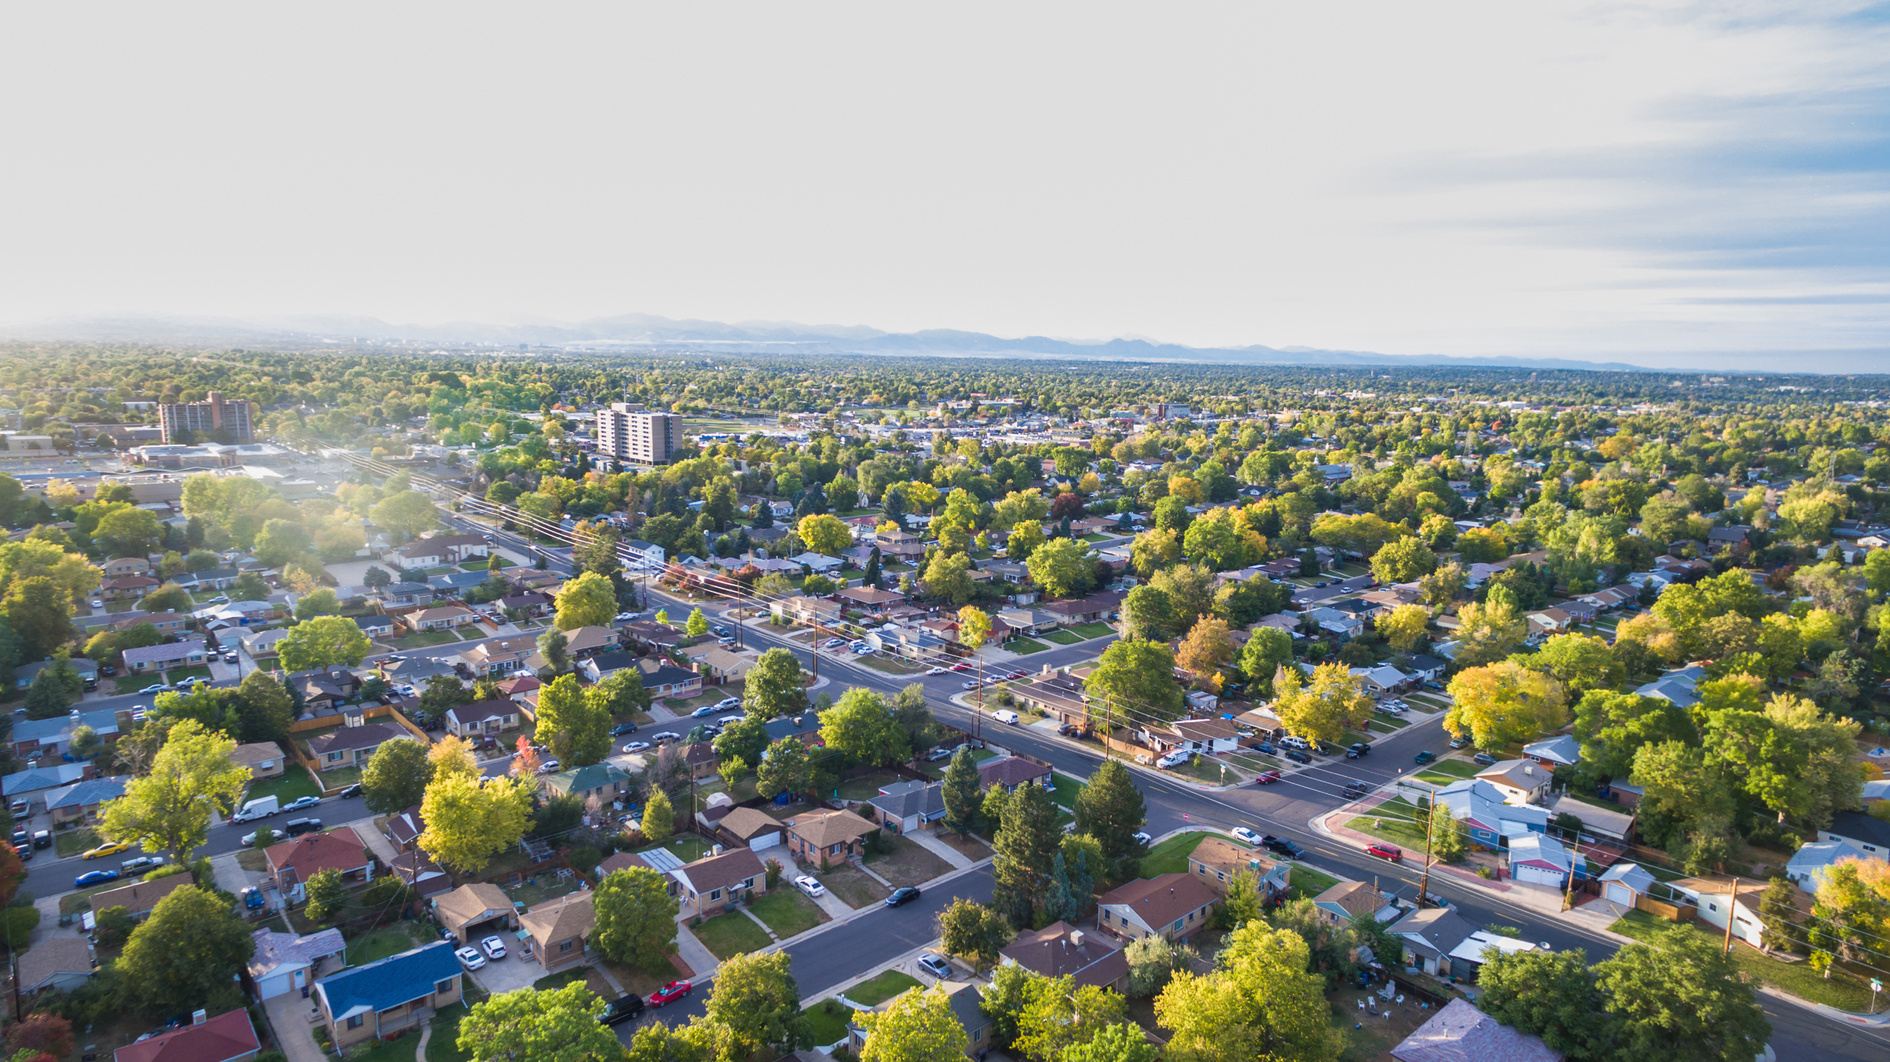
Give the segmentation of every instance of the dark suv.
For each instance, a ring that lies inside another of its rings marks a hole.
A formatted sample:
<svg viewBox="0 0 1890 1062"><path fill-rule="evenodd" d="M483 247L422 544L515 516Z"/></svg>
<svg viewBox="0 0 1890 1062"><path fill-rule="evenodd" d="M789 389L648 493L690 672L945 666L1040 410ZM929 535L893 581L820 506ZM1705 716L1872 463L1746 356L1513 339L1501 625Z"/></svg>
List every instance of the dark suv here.
<svg viewBox="0 0 1890 1062"><path fill-rule="evenodd" d="M298 818L287 821L284 825L283 832L290 838L298 837L308 833L317 832L322 829L322 820L318 818Z"/></svg>
<svg viewBox="0 0 1890 1062"><path fill-rule="evenodd" d="M613 1025L636 1019L645 1011L647 1005L642 997L634 994L622 997L609 1003L597 1020L606 1025Z"/></svg>
<svg viewBox="0 0 1890 1062"><path fill-rule="evenodd" d="M1350 744L1347 749L1344 758L1351 759L1361 758L1370 752L1371 747L1369 743L1361 742Z"/></svg>

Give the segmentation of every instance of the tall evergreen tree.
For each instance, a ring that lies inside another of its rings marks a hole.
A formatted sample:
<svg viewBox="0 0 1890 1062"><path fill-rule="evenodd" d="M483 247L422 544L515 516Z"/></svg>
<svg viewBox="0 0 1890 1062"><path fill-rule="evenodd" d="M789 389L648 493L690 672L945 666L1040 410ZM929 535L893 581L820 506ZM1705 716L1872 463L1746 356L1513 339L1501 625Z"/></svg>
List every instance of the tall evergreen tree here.
<svg viewBox="0 0 1890 1062"><path fill-rule="evenodd" d="M960 746L953 756L943 777L942 796L945 807L945 825L963 837L979 827L982 811L982 803L977 766L969 746Z"/></svg>
<svg viewBox="0 0 1890 1062"><path fill-rule="evenodd" d="M1122 866L1126 861L1139 859L1144 853L1143 845L1134 837L1145 826L1146 810L1144 798L1124 764L1111 758L1100 765L1074 800L1075 832L1092 836L1101 846L1104 857L1120 865L1116 878L1132 877L1133 866Z"/></svg>
<svg viewBox="0 0 1890 1062"><path fill-rule="evenodd" d="M1016 925L1031 924L1035 910L1043 904L1061 835L1057 822L1057 810L1047 790L1040 786L1027 784L1019 787L1006 801L998 830L994 838L994 904Z"/></svg>

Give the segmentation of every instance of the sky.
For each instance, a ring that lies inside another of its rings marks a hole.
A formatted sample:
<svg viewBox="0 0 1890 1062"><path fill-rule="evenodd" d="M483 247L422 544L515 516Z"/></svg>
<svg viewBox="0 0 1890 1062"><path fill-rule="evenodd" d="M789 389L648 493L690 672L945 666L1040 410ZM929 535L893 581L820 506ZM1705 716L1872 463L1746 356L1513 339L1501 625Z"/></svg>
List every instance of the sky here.
<svg viewBox="0 0 1890 1062"><path fill-rule="evenodd" d="M776 320L1090 339L1135 335L1207 347L1256 344L1419 354L1555 356L1692 368L1890 367L1890 3L1352 3L556 4L167 3L2 6L0 26L0 321L16 324L99 314L264 317L347 313L397 322L576 320L634 312L729 321Z"/></svg>

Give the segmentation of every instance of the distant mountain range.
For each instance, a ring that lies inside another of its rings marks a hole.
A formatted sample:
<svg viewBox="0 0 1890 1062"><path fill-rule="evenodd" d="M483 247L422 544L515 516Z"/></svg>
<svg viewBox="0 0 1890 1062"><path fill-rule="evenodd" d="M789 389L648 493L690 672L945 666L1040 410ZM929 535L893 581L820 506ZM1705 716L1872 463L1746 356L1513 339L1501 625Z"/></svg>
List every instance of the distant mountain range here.
<svg viewBox="0 0 1890 1062"><path fill-rule="evenodd" d="M314 349L338 346L382 346L409 350L438 348L554 348L573 351L640 351L952 357L1368 367L1461 366L1634 371L1688 371L1615 362L1509 356L1388 355L1371 352L1288 347L1194 347L1131 337L1092 342L1035 336L1005 338L977 332L937 329L895 334L863 326L805 325L788 322L723 322L672 319L646 314L627 314L572 323L536 319L504 324L459 321L435 325L393 324L370 317L324 316L249 319L146 316L102 316L0 328L0 338L134 344L159 344ZM1678 355L1666 364L1699 359Z"/></svg>

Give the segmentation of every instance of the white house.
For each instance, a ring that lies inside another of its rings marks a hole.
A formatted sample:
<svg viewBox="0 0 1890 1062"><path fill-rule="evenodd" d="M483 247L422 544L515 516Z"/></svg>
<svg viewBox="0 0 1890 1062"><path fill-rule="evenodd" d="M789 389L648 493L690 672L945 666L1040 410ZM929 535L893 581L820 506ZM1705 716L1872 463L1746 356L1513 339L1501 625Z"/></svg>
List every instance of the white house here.
<svg viewBox="0 0 1890 1062"><path fill-rule="evenodd" d="M1528 744L1522 750L1522 756L1545 766L1552 770L1556 767L1577 765L1580 759L1580 744L1572 735L1563 734Z"/></svg>
<svg viewBox="0 0 1890 1062"><path fill-rule="evenodd" d="M1759 948L1765 923L1760 914L1760 900L1766 886L1764 882L1741 881L1737 897L1733 896L1733 882L1698 878L1689 878L1669 883L1672 889L1697 905L1699 920L1724 930L1732 918L1731 936Z"/></svg>
<svg viewBox="0 0 1890 1062"><path fill-rule="evenodd" d="M1843 859L1864 859L1869 857L1847 842L1841 841L1821 841L1803 845L1795 852L1785 868L1785 876L1805 892L1815 894L1829 869Z"/></svg>
<svg viewBox="0 0 1890 1062"><path fill-rule="evenodd" d="M1479 772L1475 777L1488 783L1498 790L1507 804L1527 805L1541 802L1546 796L1552 776L1550 771L1529 760L1517 759L1501 761Z"/></svg>
<svg viewBox="0 0 1890 1062"><path fill-rule="evenodd" d="M1830 826L1818 832L1819 841L1841 841L1849 843L1867 858L1890 861L1890 823L1861 812L1847 811L1834 816Z"/></svg>
<svg viewBox="0 0 1890 1062"><path fill-rule="evenodd" d="M340 960L346 948L340 930L328 929L306 936L277 932L264 928L253 933L254 952L248 963L248 969L259 999L265 1000L308 988L319 974L318 966L330 957ZM343 964L337 960L333 967L339 969Z"/></svg>

